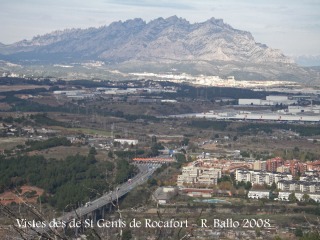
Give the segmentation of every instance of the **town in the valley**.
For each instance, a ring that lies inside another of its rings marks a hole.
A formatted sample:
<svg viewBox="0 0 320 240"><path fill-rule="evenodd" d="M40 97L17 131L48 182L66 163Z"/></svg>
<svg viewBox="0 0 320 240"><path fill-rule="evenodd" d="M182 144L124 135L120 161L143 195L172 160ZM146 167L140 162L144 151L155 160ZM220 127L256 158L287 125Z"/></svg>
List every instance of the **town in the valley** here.
<svg viewBox="0 0 320 240"><path fill-rule="evenodd" d="M5 74L1 79L0 104L0 164L1 168L0 181L1 224L0 235L47 236L76 236L84 240L93 235L92 228L103 239L128 236L138 239L253 239L298 239L303 236L311 236L319 230L320 198L320 89L294 85L290 87L280 82L262 89L259 84L245 86L233 77L212 79L194 84L184 80L142 79L122 81L98 81L80 80L68 81L52 78L29 79ZM15 229L17 215L24 220L25 228ZM50 229L52 219L63 224ZM41 226L29 225L33 221L40 221ZM137 228L137 222L144 223ZM90 227L85 227L86 222L90 223Z"/></svg>

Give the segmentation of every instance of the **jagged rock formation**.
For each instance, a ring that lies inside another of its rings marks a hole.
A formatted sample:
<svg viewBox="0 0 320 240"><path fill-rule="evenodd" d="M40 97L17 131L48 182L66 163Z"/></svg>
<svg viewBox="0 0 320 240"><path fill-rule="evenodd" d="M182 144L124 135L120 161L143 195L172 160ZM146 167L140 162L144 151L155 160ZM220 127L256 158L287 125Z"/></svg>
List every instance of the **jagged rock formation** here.
<svg viewBox="0 0 320 240"><path fill-rule="evenodd" d="M294 64L293 60L287 57L279 51L260 43L256 43L252 35L248 32L235 29L221 20L213 18L201 23L190 24L187 20L174 16L166 19L159 18L147 23L141 19L134 19L123 22L119 21L99 28L76 29L57 31L41 36L34 37L31 41L25 40L9 45L0 45L0 59L16 62L33 60L50 63L65 62L78 62L90 60L98 60L130 71L138 68L142 70L164 71L174 67L181 71L186 70L190 72L220 75L235 75L239 78L250 79L276 79L299 80L308 75L307 71Z"/></svg>

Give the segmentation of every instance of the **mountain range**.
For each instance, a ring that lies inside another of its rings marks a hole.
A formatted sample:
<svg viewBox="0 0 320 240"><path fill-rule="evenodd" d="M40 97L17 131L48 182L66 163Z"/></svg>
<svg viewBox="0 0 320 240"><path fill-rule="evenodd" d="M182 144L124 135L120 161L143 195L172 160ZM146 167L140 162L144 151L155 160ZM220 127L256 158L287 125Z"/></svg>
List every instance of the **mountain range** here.
<svg viewBox="0 0 320 240"><path fill-rule="evenodd" d="M79 29L72 29L57 31L41 36L37 36L30 40L25 40L8 45L0 44L0 60L8 61L21 64L61 64L91 61L105 61L106 66L124 71L150 71L154 72L169 71L170 69L197 74L226 75L233 75L240 79L270 80L271 79L301 81L317 80L317 74L312 70L300 67L294 63L293 59L286 56L279 50L271 48L264 44L257 43L250 32L235 29L221 20L212 18L204 22L191 24L187 20L174 16L167 18L158 18L147 23L139 18L131 20L114 22L110 25L97 28Z"/></svg>

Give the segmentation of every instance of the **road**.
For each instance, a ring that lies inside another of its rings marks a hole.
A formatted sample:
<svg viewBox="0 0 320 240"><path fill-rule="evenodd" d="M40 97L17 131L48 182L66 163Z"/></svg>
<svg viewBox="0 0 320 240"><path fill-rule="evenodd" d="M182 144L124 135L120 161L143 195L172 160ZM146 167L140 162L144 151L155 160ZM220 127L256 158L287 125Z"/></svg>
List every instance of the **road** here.
<svg viewBox="0 0 320 240"><path fill-rule="evenodd" d="M153 163L148 164L135 164L139 169L139 173L132 178L131 180L124 183L116 187L114 191L109 192L85 205L76 209L71 212L64 213L63 215L55 219L55 222L60 222L68 223L74 219L78 219L91 213L98 209L115 201L123 196L129 192L134 188L146 182L150 176L154 173L155 170L161 166L161 164ZM40 234L44 234L48 232L55 232L56 236L60 236L55 227L49 227L49 222L45 221L45 227L41 228L32 228L33 232L29 235L34 236Z"/></svg>
<svg viewBox="0 0 320 240"><path fill-rule="evenodd" d="M150 176L154 173L155 170L161 166L161 164L135 164L139 169L139 173L132 178L130 182L128 181L119 186L113 191L109 192L98 198L90 202L86 203L86 205L79 208L71 212L66 213L62 216L57 219L58 220L67 222L74 218L78 218L86 215L98 209L115 201L123 196L129 192L134 188L146 182Z"/></svg>

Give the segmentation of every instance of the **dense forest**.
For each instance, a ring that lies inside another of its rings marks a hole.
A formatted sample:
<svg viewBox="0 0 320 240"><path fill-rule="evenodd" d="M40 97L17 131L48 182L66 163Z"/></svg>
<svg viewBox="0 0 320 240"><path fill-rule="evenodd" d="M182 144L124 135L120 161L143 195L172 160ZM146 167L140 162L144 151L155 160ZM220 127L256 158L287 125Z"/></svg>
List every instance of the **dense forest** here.
<svg viewBox="0 0 320 240"><path fill-rule="evenodd" d="M55 137L42 141L29 141L31 140L26 141L26 145L28 146L27 151L40 150L41 150L58 146L70 146L71 144L71 142L65 137Z"/></svg>
<svg viewBox="0 0 320 240"><path fill-rule="evenodd" d="M63 210L69 204L82 204L102 194L112 188L112 186L125 180L136 172L136 169L132 166L124 159L120 159L117 165L116 177L113 177L114 164L106 162L97 162L93 153L87 156L83 156L79 155L66 157L65 161L58 161L54 159L47 160L42 156L19 156L8 158L0 156L0 192L10 189L18 188L24 184L34 185L44 189L45 192L41 198L42 203L48 202L59 210Z"/></svg>

